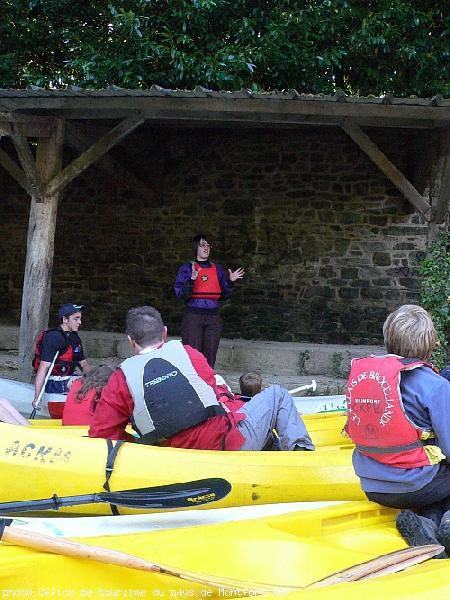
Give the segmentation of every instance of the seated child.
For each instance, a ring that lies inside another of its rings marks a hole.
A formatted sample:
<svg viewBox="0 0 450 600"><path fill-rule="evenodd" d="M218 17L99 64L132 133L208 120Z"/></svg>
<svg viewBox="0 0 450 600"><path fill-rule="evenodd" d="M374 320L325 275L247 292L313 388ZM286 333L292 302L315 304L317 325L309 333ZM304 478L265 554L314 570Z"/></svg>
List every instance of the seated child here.
<svg viewBox="0 0 450 600"><path fill-rule="evenodd" d="M248 372L241 375L239 379L240 391L240 397L243 401L247 401L257 394L262 391L262 377L259 373L253 372Z"/></svg>
<svg viewBox="0 0 450 600"><path fill-rule="evenodd" d="M240 393L237 397L242 401L247 402L253 398L256 395L262 391L262 376L256 372L248 372L241 375L239 379ZM280 451L280 446L278 436L275 430L273 430L271 439L267 443L263 450L268 451Z"/></svg>
<svg viewBox="0 0 450 600"><path fill-rule="evenodd" d="M368 499L384 506L401 509L397 519L397 527L403 537L411 546L441 543L450 556L450 423L448 416L450 401L450 388L446 380L435 373L428 361L437 344L437 334L430 316L422 307L415 305L404 305L388 315L383 326L383 332L387 355L353 359L347 387L348 420L345 428L355 443L353 466ZM368 404L379 407L368 411Z"/></svg>
<svg viewBox="0 0 450 600"><path fill-rule="evenodd" d="M62 419L62 425L90 425L94 410L101 393L102 389L106 384L110 376L116 371L117 367L109 365L99 365L74 381L71 386L65 404Z"/></svg>

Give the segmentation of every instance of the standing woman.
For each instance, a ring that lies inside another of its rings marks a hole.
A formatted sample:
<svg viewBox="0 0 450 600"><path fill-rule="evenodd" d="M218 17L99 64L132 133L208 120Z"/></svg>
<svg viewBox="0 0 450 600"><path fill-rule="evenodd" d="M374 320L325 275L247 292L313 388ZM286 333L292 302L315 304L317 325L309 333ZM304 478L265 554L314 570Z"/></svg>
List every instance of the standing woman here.
<svg viewBox="0 0 450 600"><path fill-rule="evenodd" d="M181 328L182 343L200 351L206 358L210 366L214 367L221 334L222 326L219 310L220 300L226 299L231 295L235 281L242 278L245 272L243 268L239 268L234 271L228 268L228 277L220 265L209 260L212 246L207 235L199 234L193 238L193 255L194 259L189 262L182 264L178 271L174 286L174 291L177 298L185 301L185 308Z"/></svg>

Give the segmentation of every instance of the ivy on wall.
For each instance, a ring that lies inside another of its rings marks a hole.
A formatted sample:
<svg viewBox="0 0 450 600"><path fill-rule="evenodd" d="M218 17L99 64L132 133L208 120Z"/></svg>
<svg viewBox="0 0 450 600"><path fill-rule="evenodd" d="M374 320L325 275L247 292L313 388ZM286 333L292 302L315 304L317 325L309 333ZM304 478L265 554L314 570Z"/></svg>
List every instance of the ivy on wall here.
<svg viewBox="0 0 450 600"><path fill-rule="evenodd" d="M448 363L447 347L448 343L447 335L450 325L450 313L449 309L450 295L450 231L442 231L431 247L429 256L421 262L420 271L422 276L421 297L421 305L431 314L439 339L440 345L433 353L432 358L433 364L440 369Z"/></svg>

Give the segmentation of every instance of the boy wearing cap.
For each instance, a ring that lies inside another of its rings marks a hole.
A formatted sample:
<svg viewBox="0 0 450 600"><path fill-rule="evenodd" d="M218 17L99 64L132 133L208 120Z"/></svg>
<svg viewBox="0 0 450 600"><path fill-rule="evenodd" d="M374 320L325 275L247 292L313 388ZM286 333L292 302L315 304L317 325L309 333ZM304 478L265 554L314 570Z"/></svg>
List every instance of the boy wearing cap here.
<svg viewBox="0 0 450 600"><path fill-rule="evenodd" d="M69 303L61 306L58 311L60 322L59 327L45 331L39 344L39 356L38 365L34 363L37 369L35 380L35 395L32 406L35 407L49 369L55 361L45 387L45 393L50 394L66 395L74 377L73 375L78 364L84 372L89 371L90 366L84 356L81 341L77 333L81 323L83 305Z"/></svg>

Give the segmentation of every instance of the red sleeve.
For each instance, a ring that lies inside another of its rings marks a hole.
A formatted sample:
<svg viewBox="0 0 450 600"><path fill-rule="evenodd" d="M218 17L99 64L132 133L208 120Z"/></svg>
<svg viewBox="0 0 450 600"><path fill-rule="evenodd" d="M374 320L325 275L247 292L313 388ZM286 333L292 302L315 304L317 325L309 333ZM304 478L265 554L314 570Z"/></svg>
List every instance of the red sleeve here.
<svg viewBox="0 0 450 600"><path fill-rule="evenodd" d="M133 412L134 404L132 397L127 386L125 376L119 368L109 379L107 384L103 389L95 410L92 420L89 432L89 437L102 438L117 440L133 441L134 437L124 431L131 418Z"/></svg>

